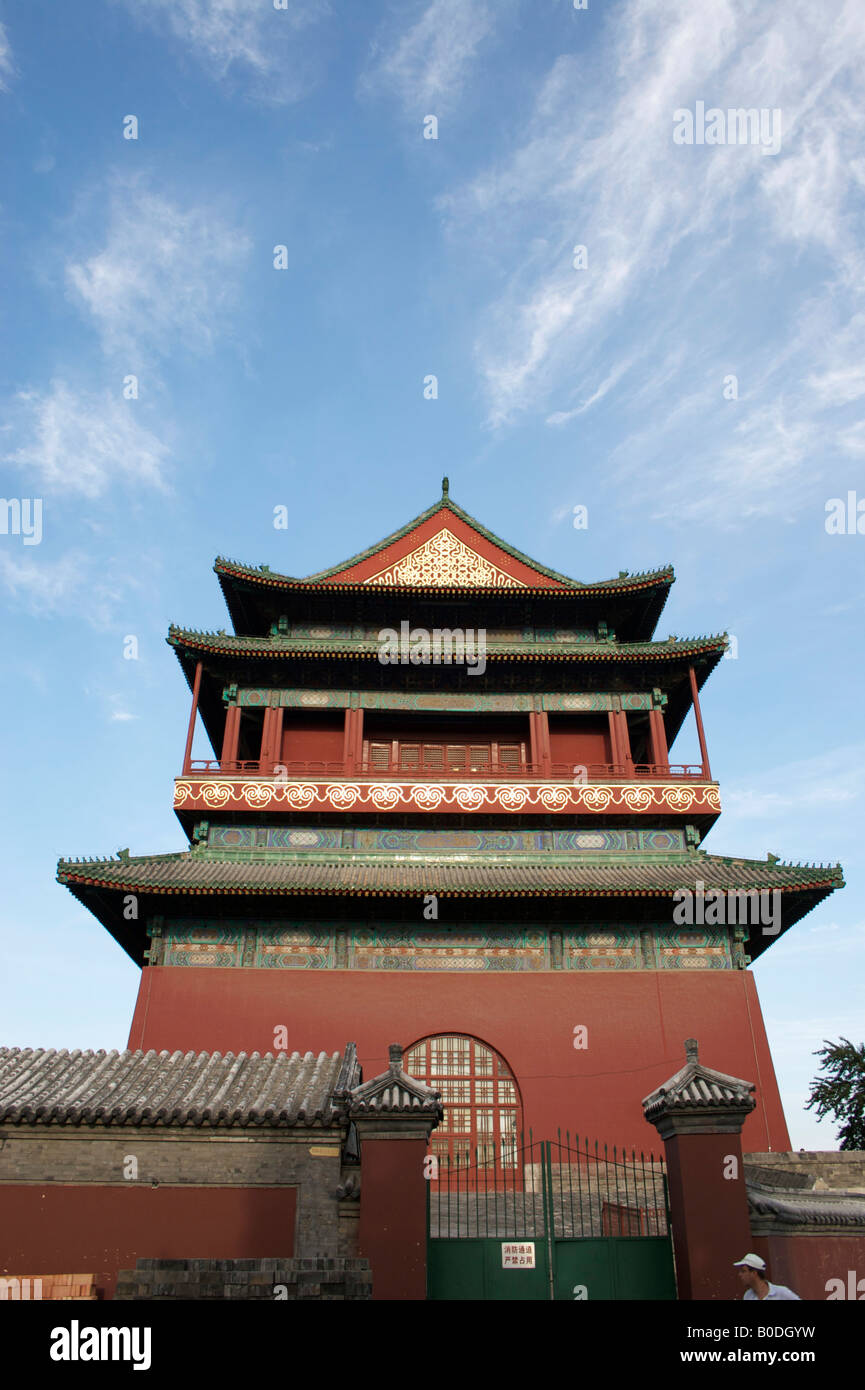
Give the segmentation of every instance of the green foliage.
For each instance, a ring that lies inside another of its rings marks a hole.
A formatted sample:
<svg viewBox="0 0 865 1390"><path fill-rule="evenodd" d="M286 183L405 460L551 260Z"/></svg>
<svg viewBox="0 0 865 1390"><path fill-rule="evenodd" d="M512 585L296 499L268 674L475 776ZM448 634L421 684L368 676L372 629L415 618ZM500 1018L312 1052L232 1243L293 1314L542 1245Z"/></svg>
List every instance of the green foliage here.
<svg viewBox="0 0 865 1390"><path fill-rule="evenodd" d="M824 1039L824 1046L812 1055L822 1058L821 1067L825 1074L812 1083L810 1098L805 1108L817 1107L817 1115L820 1119L831 1113L837 1121L844 1121L836 1137L840 1140L840 1150L854 1150L865 1149L865 1044L855 1045L844 1037L836 1044Z"/></svg>

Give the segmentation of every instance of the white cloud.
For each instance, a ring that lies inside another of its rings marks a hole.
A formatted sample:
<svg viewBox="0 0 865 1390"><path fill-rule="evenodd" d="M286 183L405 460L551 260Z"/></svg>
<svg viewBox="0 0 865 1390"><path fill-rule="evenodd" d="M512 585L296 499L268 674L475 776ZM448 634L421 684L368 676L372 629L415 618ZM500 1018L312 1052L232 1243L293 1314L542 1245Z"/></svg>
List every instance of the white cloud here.
<svg viewBox="0 0 865 1390"><path fill-rule="evenodd" d="M53 493L76 493L92 499L101 495L117 480L164 489L168 447L139 421L140 402L124 400L119 392L96 395L77 392L58 379L45 394L29 390L19 393L7 408L10 421L3 431L21 443L3 456L3 461L24 471L26 488ZM50 524L47 514L42 520L45 527Z"/></svg>
<svg viewBox="0 0 865 1390"><path fill-rule="evenodd" d="M9 606L40 618L66 616L85 621L98 630L116 629L118 610L122 605L127 590L139 587L138 578L130 571L127 556L99 555L74 549L57 559L49 559L45 548L10 554L8 550L0 550L0 585L10 600Z"/></svg>
<svg viewBox="0 0 865 1390"><path fill-rule="evenodd" d="M128 370L138 366L143 355L173 351L179 343L193 351L210 351L225 311L235 302L236 276L252 244L246 234L227 224L212 207L198 206L183 208L135 181L115 186L110 196L107 233L103 248L81 261L68 263L66 274L71 293L95 320L106 350L125 356Z"/></svg>
<svg viewBox="0 0 865 1390"><path fill-rule="evenodd" d="M31 553L14 556L5 551L0 551L0 581L15 604L19 604L30 613L39 616L49 616L74 606L75 600L85 589L88 567L84 555L73 552L55 561L44 560L41 554Z"/></svg>
<svg viewBox="0 0 865 1390"><path fill-rule="evenodd" d="M0 23L0 91L8 90L8 80L14 76L14 67L11 48L4 26Z"/></svg>
<svg viewBox="0 0 865 1390"><path fill-rule="evenodd" d="M581 405L567 412L556 412L547 417L546 424L555 426L566 423L589 410L594 404L603 399L625 374L632 364L630 360L617 364L596 389Z"/></svg>
<svg viewBox="0 0 865 1390"><path fill-rule="evenodd" d="M831 750L818 756L763 771L747 786L733 784L724 794L725 823L734 818L758 818L777 816L779 812L799 811L810 814L813 809L862 800L865 783L865 744Z"/></svg>
<svg viewBox="0 0 865 1390"><path fill-rule="evenodd" d="M254 93L274 102L294 101L303 96L313 82L311 54L298 48L298 33L326 18L331 12L327 0L289 0L284 9L276 9L271 0L122 0L131 13L159 30L167 28L194 56L213 77L223 79L235 69L251 80Z"/></svg>
<svg viewBox="0 0 865 1390"><path fill-rule="evenodd" d="M557 57L521 124L516 148L439 203L453 244L496 258L499 277L479 318L475 347L491 427L501 427L540 411L550 425L565 426L602 398L597 392L629 358L628 392L616 391L619 483L628 481L633 505L675 522L713 519L722 525L801 506L829 450L859 453L854 419L826 420L826 412L851 410L862 393L862 320L865 277L858 225L865 163L858 91L865 50L865 10L841 0L829 0L817 10L809 0L791 0L780 9L725 0L626 0L607 20L590 60L580 50ZM672 142L674 110L709 105L782 111L781 152L766 157L757 146L679 146ZM721 381L727 372L739 375L739 399L724 401ZM577 407L550 412L551 401L564 390ZM579 243L589 250L586 269L573 267L573 249ZM668 467L675 455L687 455L687 470ZM820 291L802 306L803 289L816 283ZM641 404L630 433L627 410Z"/></svg>
<svg viewBox="0 0 865 1390"><path fill-rule="evenodd" d="M858 825L862 821L865 780L865 745L857 744L835 748L809 759L759 769L746 778L731 779L722 787L722 816L704 843L709 854L736 855L748 844L747 858L757 858L770 851L781 855L785 862L840 864L847 870L858 856ZM847 894L842 894L838 908L843 911Z"/></svg>
<svg viewBox="0 0 865 1390"><path fill-rule="evenodd" d="M510 6L507 0L499 0L495 6L487 0L432 0L412 22L398 34L386 33L376 42L372 66L361 80L361 90L369 93L381 86L394 92L407 110L420 117L429 114L439 115L452 108L462 93L482 46ZM401 25L406 9L400 6L396 11Z"/></svg>

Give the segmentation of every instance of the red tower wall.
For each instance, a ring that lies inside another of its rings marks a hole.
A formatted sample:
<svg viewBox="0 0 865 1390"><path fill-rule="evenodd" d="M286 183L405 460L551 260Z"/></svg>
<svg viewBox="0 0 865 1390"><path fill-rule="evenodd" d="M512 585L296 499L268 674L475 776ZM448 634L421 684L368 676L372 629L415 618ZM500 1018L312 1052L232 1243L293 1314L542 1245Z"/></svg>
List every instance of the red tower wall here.
<svg viewBox="0 0 865 1390"><path fill-rule="evenodd" d="M584 765L601 764L613 761L609 736L606 726L606 720L567 721L558 722L554 716L549 719L551 762Z"/></svg>
<svg viewBox="0 0 865 1390"><path fill-rule="evenodd" d="M697 1037L705 1065L756 1083L757 1109L745 1120L743 1151L788 1150L790 1143L753 977L748 971L688 972L633 971L604 975L576 972L451 975L400 972L280 971L228 968L149 967L144 970L129 1040L129 1048L273 1052L275 1027L287 1028L287 1050L336 1052L354 1040L367 1079L387 1069L389 1043L408 1045L430 1034L471 1034L501 1054L515 1075L523 1106L522 1125L540 1137L553 1137L560 1126L593 1140L642 1149L658 1149L657 1136L643 1119L640 1100L680 1068L685 1038ZM586 1027L588 1047L574 1048L574 1028Z"/></svg>
<svg viewBox="0 0 865 1390"><path fill-rule="evenodd" d="M282 759L283 763L300 762L325 762L342 763L344 747L344 719L341 711L337 716L306 716L291 711L286 713L282 743Z"/></svg>

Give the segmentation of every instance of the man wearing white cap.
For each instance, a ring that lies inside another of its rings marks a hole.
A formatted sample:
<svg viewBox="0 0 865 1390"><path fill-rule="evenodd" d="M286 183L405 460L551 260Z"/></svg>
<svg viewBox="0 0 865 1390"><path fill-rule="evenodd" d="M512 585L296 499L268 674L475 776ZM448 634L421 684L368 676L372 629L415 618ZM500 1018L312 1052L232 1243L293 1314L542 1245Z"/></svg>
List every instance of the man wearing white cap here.
<svg viewBox="0 0 865 1390"><path fill-rule="evenodd" d="M750 1252L734 1265L738 1272L741 1283L745 1286L744 1300L786 1300L801 1301L798 1295L786 1286L772 1284L766 1277L767 1269L764 1259Z"/></svg>

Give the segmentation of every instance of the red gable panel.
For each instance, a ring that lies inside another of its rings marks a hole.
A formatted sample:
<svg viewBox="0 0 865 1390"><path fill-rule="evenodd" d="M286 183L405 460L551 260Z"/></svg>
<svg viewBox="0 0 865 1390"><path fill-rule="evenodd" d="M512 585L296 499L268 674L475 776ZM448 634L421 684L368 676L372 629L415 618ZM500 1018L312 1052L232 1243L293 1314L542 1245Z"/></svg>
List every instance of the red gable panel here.
<svg viewBox="0 0 865 1390"><path fill-rule="evenodd" d="M548 589L567 589L566 585L532 568L484 536L443 503L434 513L391 544L341 571L328 574L325 583L365 582L392 585L406 584L500 588L541 587Z"/></svg>

